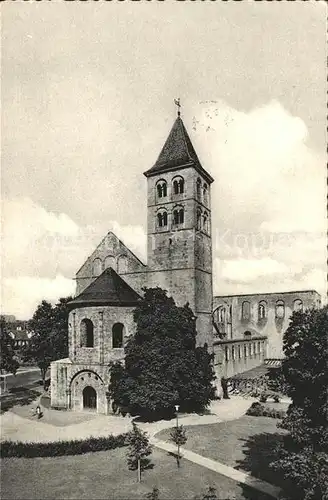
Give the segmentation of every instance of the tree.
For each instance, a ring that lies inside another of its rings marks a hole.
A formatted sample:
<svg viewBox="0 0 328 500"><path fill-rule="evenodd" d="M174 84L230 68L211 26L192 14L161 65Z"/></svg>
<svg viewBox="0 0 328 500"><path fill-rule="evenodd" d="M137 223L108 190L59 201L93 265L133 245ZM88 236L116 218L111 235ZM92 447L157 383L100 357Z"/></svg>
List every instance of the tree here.
<svg viewBox="0 0 328 500"><path fill-rule="evenodd" d="M130 470L138 470L138 482L142 481L141 480L141 471L145 469L149 464L149 459L145 458L152 454L152 447L149 442L147 435L147 433L139 429L137 425L133 422L132 424L133 428L128 434L127 441L129 448L127 459L128 465Z"/></svg>
<svg viewBox="0 0 328 500"><path fill-rule="evenodd" d="M180 426L176 426L170 433L170 440L176 444L178 449L177 458L177 464L179 468L180 466L180 446L184 445L187 441L186 431L185 430L181 424Z"/></svg>
<svg viewBox="0 0 328 500"><path fill-rule="evenodd" d="M72 297L61 298L54 308L49 302L43 300L36 310L32 318L29 322L29 328L33 333L31 337L30 342L24 353L24 359L35 362L40 369L43 382L45 384L45 376L51 362L68 356L68 303Z"/></svg>
<svg viewBox="0 0 328 500"><path fill-rule="evenodd" d="M196 347L196 319L188 305L181 307L177 307L173 299L168 297L165 291L159 288L144 289L144 297L133 313L136 324L136 334L129 339L125 348L125 367L113 393L113 398L120 405L128 405L130 413L137 414L151 418L167 415L172 415L174 411L174 405L178 403L183 411L202 411L216 395L212 383L215 378L212 364L213 356L207 352L207 346L201 347Z"/></svg>
<svg viewBox="0 0 328 500"><path fill-rule="evenodd" d="M0 320L0 368L1 372L3 371L15 374L19 366L18 361L14 357L15 353L14 352L14 341L8 332L5 318L1 317Z"/></svg>
<svg viewBox="0 0 328 500"><path fill-rule="evenodd" d="M328 380L327 360L328 352L327 336L328 328L328 307L318 310L308 310L304 312L294 312L290 324L285 334L283 346L286 357L282 364L282 372L287 384L288 395L292 398L292 402L280 426L289 431L282 448L278 450L278 459L271 465L275 470L282 474L286 481L286 493L288 498L295 499L302 498L306 500L328 499L328 430L327 426L328 406L327 392Z"/></svg>

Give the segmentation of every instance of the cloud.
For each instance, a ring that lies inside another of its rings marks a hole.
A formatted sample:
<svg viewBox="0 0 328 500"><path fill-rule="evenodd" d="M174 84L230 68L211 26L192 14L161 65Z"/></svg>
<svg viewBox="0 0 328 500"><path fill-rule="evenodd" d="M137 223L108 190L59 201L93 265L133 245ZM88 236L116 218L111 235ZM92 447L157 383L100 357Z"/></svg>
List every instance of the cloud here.
<svg viewBox="0 0 328 500"><path fill-rule="evenodd" d="M232 108L222 101L200 103L196 109L193 124L196 149L199 153L204 165L212 174L215 179L212 189L212 209L217 227L238 230L248 230L257 229L273 231L304 231L311 232L325 229L326 206L325 201L326 185L325 181L326 169L326 159L307 145L308 130L305 123L298 117L292 116L278 101L272 101L261 107L255 108L246 113Z"/></svg>
<svg viewBox="0 0 328 500"><path fill-rule="evenodd" d="M52 303L56 303L60 297L66 297L74 294L75 289L75 285L74 281L59 275L52 279L40 278L27 276L23 276L15 278L7 278L3 280L3 311L7 314L12 314L21 319L30 319L37 305L42 300L46 300Z"/></svg>
<svg viewBox="0 0 328 500"><path fill-rule="evenodd" d="M315 288L325 294L326 245L325 226L325 171L323 158L307 145L307 128L300 118L293 116L274 100L264 106L245 112L234 109L221 101L200 104L195 111L194 133L190 135L203 164L215 178L212 188L212 228L214 267L214 293L248 293L281 289ZM116 199L110 197L110 213L118 214L116 219L106 216L105 209L102 217L85 226L79 224L67 213L53 213L28 197L3 200L3 248L4 306L7 312L31 315L39 301L47 297L54 299L71 292L72 280L76 272L110 229L142 260L146 261L146 228L139 224L120 224L122 207L116 205ZM136 214L140 209L140 197L136 189L136 200L126 192L125 204L129 203ZM119 180L112 171L110 184L119 185Z"/></svg>

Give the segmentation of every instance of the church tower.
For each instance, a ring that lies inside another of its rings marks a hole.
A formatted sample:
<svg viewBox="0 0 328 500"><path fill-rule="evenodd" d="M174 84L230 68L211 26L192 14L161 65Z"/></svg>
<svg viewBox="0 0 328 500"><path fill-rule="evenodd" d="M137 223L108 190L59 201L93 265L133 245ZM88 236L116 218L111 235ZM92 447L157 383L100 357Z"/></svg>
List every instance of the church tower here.
<svg viewBox="0 0 328 500"><path fill-rule="evenodd" d="M198 344L212 346L212 302L213 298L212 287L212 252L210 187L213 179L201 165L179 113L161 152L154 166L144 173L148 181L148 205L147 209L148 223L148 286L158 286L167 290L179 306L183 306L187 301L197 318Z"/></svg>

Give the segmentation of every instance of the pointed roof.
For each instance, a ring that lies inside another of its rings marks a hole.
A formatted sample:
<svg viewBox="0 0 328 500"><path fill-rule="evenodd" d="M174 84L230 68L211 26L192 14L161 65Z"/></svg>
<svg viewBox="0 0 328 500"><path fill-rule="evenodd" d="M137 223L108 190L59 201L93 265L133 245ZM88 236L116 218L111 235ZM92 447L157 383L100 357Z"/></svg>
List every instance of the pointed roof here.
<svg viewBox="0 0 328 500"><path fill-rule="evenodd" d="M214 180L202 166L199 160L191 141L183 122L180 116L178 116L174 123L172 128L156 162L149 170L143 174L148 177L161 173L179 169L183 167L194 167L210 184Z"/></svg>
<svg viewBox="0 0 328 500"><path fill-rule="evenodd" d="M139 294L132 289L114 270L112 267L107 269L98 277L78 296L68 303L71 308L82 306L108 305L119 306L135 306L141 298Z"/></svg>

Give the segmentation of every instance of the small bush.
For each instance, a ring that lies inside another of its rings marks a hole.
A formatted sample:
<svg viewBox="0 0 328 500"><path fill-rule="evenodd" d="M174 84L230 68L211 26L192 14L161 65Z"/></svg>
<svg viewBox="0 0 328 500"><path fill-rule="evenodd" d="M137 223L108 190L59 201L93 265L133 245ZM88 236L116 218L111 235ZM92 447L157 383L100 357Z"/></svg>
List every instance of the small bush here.
<svg viewBox="0 0 328 500"><path fill-rule="evenodd" d="M255 416L261 416L263 415L264 407L261 403L257 402L254 402L248 410L247 409L246 415Z"/></svg>
<svg viewBox="0 0 328 500"><path fill-rule="evenodd" d="M253 416L264 416L273 418L282 419L285 415L285 411L281 410L277 410L266 407L260 403L258 402L254 402L248 410L247 409L246 415Z"/></svg>
<svg viewBox="0 0 328 500"><path fill-rule="evenodd" d="M96 438L90 438L86 440L80 440L62 441L45 443L5 441L1 443L0 456L3 457L23 457L27 458L42 457L51 457L69 455L78 455L90 452L105 451L116 448L126 446L127 444L126 440L127 434L119 434L121 435Z"/></svg>
<svg viewBox="0 0 328 500"><path fill-rule="evenodd" d="M261 403L265 403L266 402L268 398L268 394L263 392L263 393L260 394L260 398L259 399Z"/></svg>

